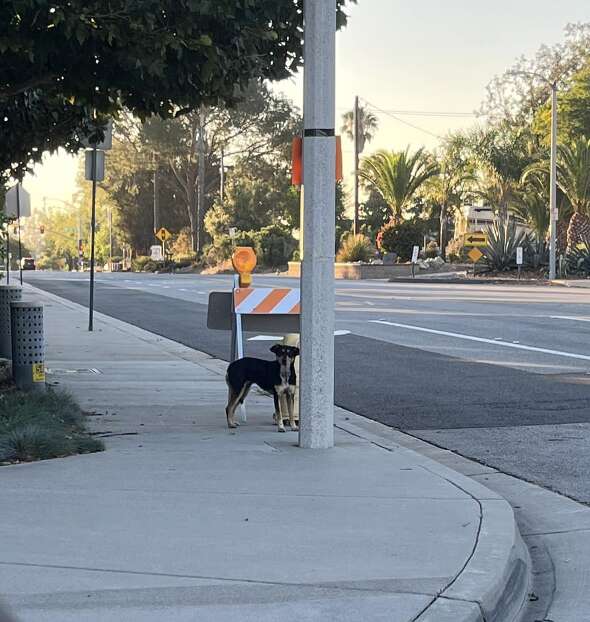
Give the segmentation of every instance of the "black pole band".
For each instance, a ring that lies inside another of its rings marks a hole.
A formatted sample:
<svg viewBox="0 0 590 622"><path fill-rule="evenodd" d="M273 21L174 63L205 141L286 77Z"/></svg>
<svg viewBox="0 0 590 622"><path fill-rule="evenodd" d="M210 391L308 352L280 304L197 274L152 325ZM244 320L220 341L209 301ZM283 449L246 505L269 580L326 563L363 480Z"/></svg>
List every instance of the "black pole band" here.
<svg viewBox="0 0 590 622"><path fill-rule="evenodd" d="M335 137L335 129L326 129L310 128L304 130L304 137Z"/></svg>

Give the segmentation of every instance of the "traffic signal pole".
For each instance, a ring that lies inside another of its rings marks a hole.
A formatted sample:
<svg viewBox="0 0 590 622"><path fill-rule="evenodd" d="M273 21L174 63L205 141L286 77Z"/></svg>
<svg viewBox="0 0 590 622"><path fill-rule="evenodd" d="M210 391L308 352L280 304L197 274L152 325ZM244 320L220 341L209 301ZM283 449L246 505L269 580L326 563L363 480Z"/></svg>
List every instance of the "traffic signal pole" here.
<svg viewBox="0 0 590 622"><path fill-rule="evenodd" d="M305 37L304 82L304 221L303 225L304 243L301 283L301 303L300 426L299 443L302 448L321 449L334 447L334 317L335 175L336 151L335 129L335 56L336 0L304 0Z"/></svg>

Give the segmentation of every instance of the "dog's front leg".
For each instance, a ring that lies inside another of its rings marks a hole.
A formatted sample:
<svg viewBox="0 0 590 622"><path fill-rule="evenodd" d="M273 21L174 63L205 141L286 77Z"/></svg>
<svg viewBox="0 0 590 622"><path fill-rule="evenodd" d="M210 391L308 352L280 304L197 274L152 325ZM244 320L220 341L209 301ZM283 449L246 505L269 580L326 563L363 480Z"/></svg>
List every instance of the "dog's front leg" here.
<svg viewBox="0 0 590 622"><path fill-rule="evenodd" d="M295 422L294 401L294 392L290 389L286 394L286 398L288 410L290 427L292 431L297 431L298 429L297 423Z"/></svg>
<svg viewBox="0 0 590 622"><path fill-rule="evenodd" d="M279 394L279 401L278 426L278 432L285 432L284 421L285 416L287 410L285 401L286 399L286 395L284 391Z"/></svg>
<svg viewBox="0 0 590 622"><path fill-rule="evenodd" d="M274 406L273 421L275 425L277 424L280 417L280 408L279 397L277 392L276 389L273 393Z"/></svg>

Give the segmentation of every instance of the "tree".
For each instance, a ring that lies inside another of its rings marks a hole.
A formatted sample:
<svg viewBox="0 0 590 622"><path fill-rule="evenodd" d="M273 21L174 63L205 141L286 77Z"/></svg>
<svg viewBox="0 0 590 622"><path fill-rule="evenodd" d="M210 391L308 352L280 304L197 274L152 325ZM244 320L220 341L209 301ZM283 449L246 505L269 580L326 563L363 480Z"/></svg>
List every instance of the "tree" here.
<svg viewBox="0 0 590 622"><path fill-rule="evenodd" d="M573 75L564 86L563 90L558 93L558 130L560 139L564 141L575 140L579 135L590 136L590 54L587 54L587 59L582 68ZM536 114L533 126L536 133L543 137L546 143L550 145L551 127L551 103L546 103Z"/></svg>
<svg viewBox="0 0 590 622"><path fill-rule="evenodd" d="M547 250L547 239L550 222L549 203L549 198L546 191L547 185L542 174L532 174L528 175L525 173L521 190L516 195L512 208L512 212L517 219L527 224L533 230L535 245L535 262L537 266L543 259Z"/></svg>
<svg viewBox="0 0 590 622"><path fill-rule="evenodd" d="M360 212L361 220L363 224L363 231L374 241L378 232L392 217L392 210L388 204L376 189L371 188L368 198L361 205Z"/></svg>
<svg viewBox="0 0 590 622"><path fill-rule="evenodd" d="M144 119L153 114L167 119L204 105L235 104L252 80L279 80L290 76L301 66L303 51L303 23L302 0L257 0L255 8L251 0L121 0L71 0L64 4L44 0L6 0L2 5L3 18L0 25L0 119L4 119L0 138L5 156L0 162L0 169L21 179L31 160L38 161L43 151L60 145L75 151L80 147L79 121L91 118L93 111L110 116L125 108ZM337 0L338 25L345 24L344 0Z"/></svg>
<svg viewBox="0 0 590 622"><path fill-rule="evenodd" d="M567 233L567 244L568 248L576 245L590 236L590 139L582 136L571 142L558 145L557 156L557 183L573 212L571 216ZM532 164L523 175L525 181L532 177L547 180L549 176L549 161L546 159Z"/></svg>
<svg viewBox="0 0 590 622"><path fill-rule="evenodd" d="M360 176L367 183L368 187L377 190L392 210L392 220L399 222L405 209L409 207L410 201L422 184L432 177L438 174L439 170L437 163L421 148L412 154L408 147L404 152L398 152L381 150L371 156L364 159L361 167Z"/></svg>
<svg viewBox="0 0 590 622"><path fill-rule="evenodd" d="M227 235L230 227L234 227L241 231L255 231L274 224L290 228L297 227L299 216L299 198L297 190L291 185L289 174L286 166L279 167L262 159L251 161L244 157L238 160L227 180L223 204L218 197L213 207L205 217L205 227L214 242Z"/></svg>
<svg viewBox="0 0 590 622"><path fill-rule="evenodd" d="M468 196L472 191L476 179L474 163L470 158L469 144L466 135L462 133L455 133L445 139L438 160L440 173L426 181L421 193L426 201L437 208L439 224L439 247L444 257L448 238L447 234L449 213L461 207Z"/></svg>
<svg viewBox="0 0 590 622"><path fill-rule="evenodd" d="M358 121L359 129L359 153L363 153L365 145L373 139L379 125L377 117L365 107L359 105L359 117ZM354 125L354 111L349 111L343 114L341 131L349 140L354 141L355 132Z"/></svg>
<svg viewBox="0 0 590 622"><path fill-rule="evenodd" d="M512 127L507 121L496 126L477 129L469 135L469 142L473 160L480 170L480 189L478 193L485 203L491 206L498 214L502 220L507 220L509 209L514 201L522 175L527 168L539 158L540 147L536 138L529 127L519 128Z"/></svg>
<svg viewBox="0 0 590 622"><path fill-rule="evenodd" d="M541 46L534 57L530 59L522 57L501 76L496 76L487 87L487 97L482 106L481 113L488 117L491 125L506 123L515 128L531 123L536 113L545 106L550 96L549 82L557 81L559 87L566 87L568 81L586 62L590 48L590 23L580 23L576 24L568 24L565 29L565 41L552 47L545 45ZM546 78L543 80L530 74L537 74Z"/></svg>

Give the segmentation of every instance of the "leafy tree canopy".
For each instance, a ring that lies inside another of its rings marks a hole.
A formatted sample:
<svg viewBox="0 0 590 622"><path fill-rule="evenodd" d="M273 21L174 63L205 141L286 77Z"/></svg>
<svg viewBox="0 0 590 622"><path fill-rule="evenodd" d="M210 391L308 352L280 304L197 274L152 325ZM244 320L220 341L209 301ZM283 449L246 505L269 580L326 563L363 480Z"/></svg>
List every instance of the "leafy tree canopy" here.
<svg viewBox="0 0 590 622"><path fill-rule="evenodd" d="M54 0L4 0L0 25L0 140L3 145L0 172L22 178L30 162L39 160L43 151L62 146L74 151L80 147L79 128L93 113L112 115L124 108L143 118L156 114L167 119L202 105L234 104L251 80L262 79L279 80L293 74L303 62L303 0L187 0ZM337 0L339 26L345 23L344 0Z"/></svg>

